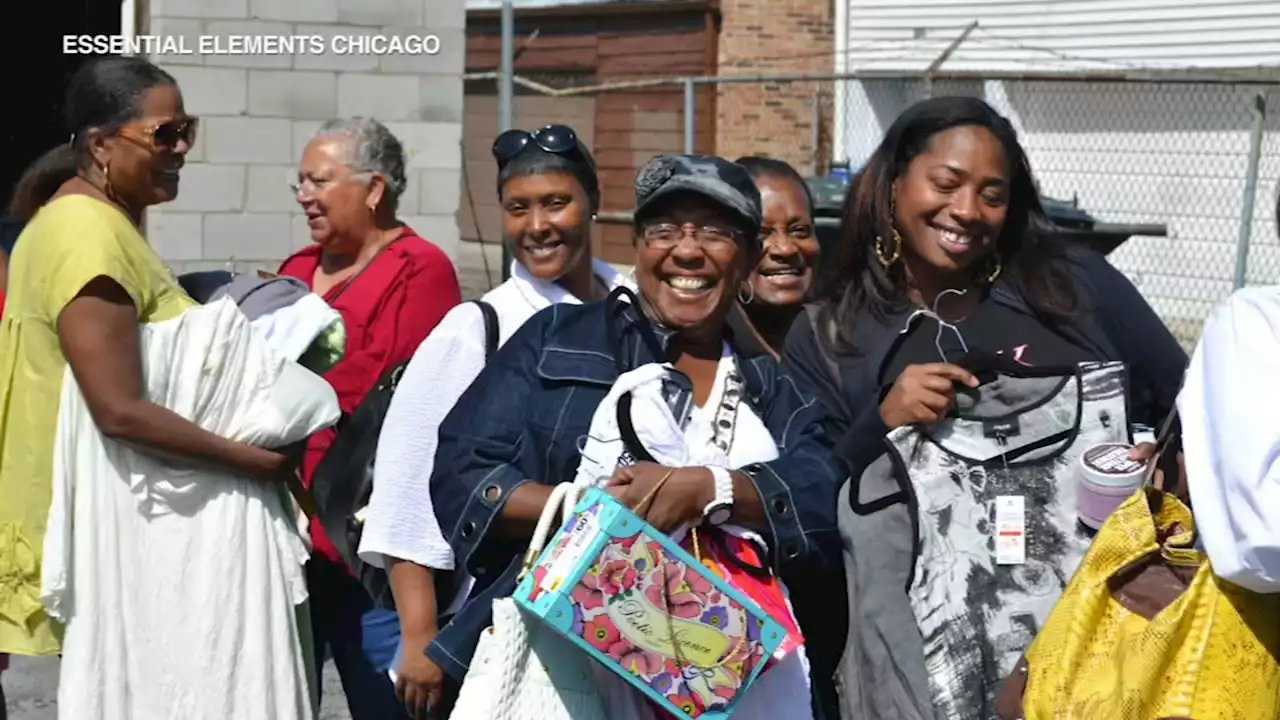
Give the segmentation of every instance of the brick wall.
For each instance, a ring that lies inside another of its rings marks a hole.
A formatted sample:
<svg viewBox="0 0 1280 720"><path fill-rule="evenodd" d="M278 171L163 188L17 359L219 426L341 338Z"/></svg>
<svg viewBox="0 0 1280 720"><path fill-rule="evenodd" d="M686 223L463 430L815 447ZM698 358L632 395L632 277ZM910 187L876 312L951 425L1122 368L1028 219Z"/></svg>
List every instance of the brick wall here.
<svg viewBox="0 0 1280 720"><path fill-rule="evenodd" d="M834 67L833 0L721 0L722 24L719 42L718 63L720 75L751 75L832 74ZM774 84L720 84L717 91L716 153L731 159L748 154L770 155L791 163L802 173L814 172L814 117L815 93L823 93L820 100L822 137L827 138L831 126L830 83L799 82ZM820 148L819 157L830 153ZM819 145L827 147L828 141L823 139Z"/></svg>
<svg viewBox="0 0 1280 720"><path fill-rule="evenodd" d="M184 170L179 198L147 212L147 235L160 254L179 272L225 267L232 259L241 270L263 267L274 270L285 256L311 241L289 185L306 142L323 120L354 115L372 116L385 123L407 148L408 186L401 200L400 217L456 259L459 233L455 217L460 195L465 0L153 0L138 12L138 33L187 38L187 48L198 49L198 36L375 36L399 37L435 35L440 39L438 54L354 54L333 51L287 55L174 54L151 57L179 80L189 112L201 116L201 131Z"/></svg>

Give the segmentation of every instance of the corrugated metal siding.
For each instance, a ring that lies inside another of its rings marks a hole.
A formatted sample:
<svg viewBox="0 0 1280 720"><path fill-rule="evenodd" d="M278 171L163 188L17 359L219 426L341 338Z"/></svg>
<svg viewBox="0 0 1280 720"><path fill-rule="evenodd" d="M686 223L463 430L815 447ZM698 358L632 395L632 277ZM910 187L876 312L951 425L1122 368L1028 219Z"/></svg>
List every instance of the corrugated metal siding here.
<svg viewBox="0 0 1280 720"><path fill-rule="evenodd" d="M850 69L920 69L928 66L972 21L980 24L945 64L945 69L959 71L1008 71L1117 70L1151 68L1205 68L1280 67L1280 0L988 0L980 3L969 0L842 0L848 3L848 36Z"/></svg>

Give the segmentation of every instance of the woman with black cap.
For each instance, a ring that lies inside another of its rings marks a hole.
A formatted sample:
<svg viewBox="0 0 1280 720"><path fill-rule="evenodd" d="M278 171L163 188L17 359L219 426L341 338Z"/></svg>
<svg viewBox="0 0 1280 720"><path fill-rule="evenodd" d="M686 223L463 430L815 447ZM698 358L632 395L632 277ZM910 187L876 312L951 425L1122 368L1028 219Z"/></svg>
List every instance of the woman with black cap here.
<svg viewBox="0 0 1280 720"><path fill-rule="evenodd" d="M497 137L492 150L498 166L498 195L502 209L504 241L513 258L509 279L483 296L479 304L467 302L453 309L420 347L401 378L383 426L375 462L374 488L359 550L362 560L388 570L402 629L401 660L396 668L397 690L412 716L421 717L429 707L447 717L448 684L439 666L423 652L438 630L438 618L448 618L467 597L472 581L455 559L436 521L428 488L436 453L438 427L463 392L486 364L486 305L492 309L500 346L538 311L557 303L577 304L603 298L624 279L607 264L593 259L590 244L592 223L599 206L599 188L593 157L569 126L550 125L533 132L510 130ZM457 576L442 584L453 589L452 597L437 597L435 573Z"/></svg>
<svg viewBox="0 0 1280 720"><path fill-rule="evenodd" d="M512 594L524 547L556 485L603 486L629 508L643 505L646 521L676 542L692 541L707 558L719 547L767 578L756 601L771 602L771 615L795 630L784 582L792 570L819 568L840 554L834 516L839 469L823 438L821 406L780 373L772 356L740 357L729 341L726 317L760 252L761 199L747 170L718 156L680 155L654 157L637 176L634 233L636 293L617 289L603 302L553 306L531 318L467 389L441 427L431 489L434 509L458 563L473 571L478 579L469 597L427 650L462 674L491 615L492 601ZM812 718L808 669L798 632L788 652L757 679L733 709L735 720ZM725 696L707 691L713 683L666 677L651 685L674 705L722 711ZM594 679L612 718L643 716L658 707L603 670ZM655 657L619 640L606 649L622 663L640 663L654 674ZM628 416L634 424L636 443L622 441L621 421ZM631 397L631 412L618 413L620 391ZM754 644L737 642L728 659Z"/></svg>

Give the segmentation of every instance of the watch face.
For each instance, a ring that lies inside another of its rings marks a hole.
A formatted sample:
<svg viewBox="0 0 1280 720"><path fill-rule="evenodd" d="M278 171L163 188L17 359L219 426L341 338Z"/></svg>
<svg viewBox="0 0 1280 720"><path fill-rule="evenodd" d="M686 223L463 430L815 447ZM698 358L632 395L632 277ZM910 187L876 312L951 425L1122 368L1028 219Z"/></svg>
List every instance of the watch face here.
<svg viewBox="0 0 1280 720"><path fill-rule="evenodd" d="M727 506L721 506L712 510L708 515L708 519L712 525L721 525L728 521L731 515L731 508Z"/></svg>

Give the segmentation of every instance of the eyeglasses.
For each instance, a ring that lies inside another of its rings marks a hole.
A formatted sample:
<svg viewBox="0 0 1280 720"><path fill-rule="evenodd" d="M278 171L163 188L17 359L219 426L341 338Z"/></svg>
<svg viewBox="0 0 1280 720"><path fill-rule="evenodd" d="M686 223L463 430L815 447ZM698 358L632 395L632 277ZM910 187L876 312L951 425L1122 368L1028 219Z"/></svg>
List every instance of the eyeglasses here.
<svg viewBox="0 0 1280 720"><path fill-rule="evenodd" d="M309 176L289 181L288 186L296 196L305 191L310 194L321 192L340 183L355 179L364 179L373 174L372 172L361 172L340 178L322 179L318 180Z"/></svg>
<svg viewBox="0 0 1280 720"><path fill-rule="evenodd" d="M179 143L185 143L188 148L193 147L197 134L199 123L198 117L182 117L146 126L141 129L142 136L158 148L175 149Z"/></svg>
<svg viewBox="0 0 1280 720"><path fill-rule="evenodd" d="M668 250L674 248L682 241L691 225L682 226L671 223L662 223L644 227L642 237L648 245L657 249ZM710 226L692 228L692 235L696 243L704 249L718 249L737 243L740 236L738 232Z"/></svg>
<svg viewBox="0 0 1280 720"><path fill-rule="evenodd" d="M521 153L532 143L547 152L579 161L585 160L581 152L579 141L573 129L563 124L550 124L532 132L515 129L503 132L495 139L492 150L500 170L513 159Z"/></svg>

